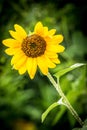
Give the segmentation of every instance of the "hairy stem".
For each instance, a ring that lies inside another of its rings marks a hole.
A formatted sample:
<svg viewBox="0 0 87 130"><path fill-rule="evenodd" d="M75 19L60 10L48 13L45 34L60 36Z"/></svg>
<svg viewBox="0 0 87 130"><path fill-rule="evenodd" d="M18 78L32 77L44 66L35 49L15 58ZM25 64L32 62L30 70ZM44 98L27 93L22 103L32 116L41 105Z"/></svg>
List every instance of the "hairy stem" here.
<svg viewBox="0 0 87 130"><path fill-rule="evenodd" d="M70 111L75 118L79 123L82 127L83 123L81 119L77 113L71 105L70 103L64 94L61 88L59 82L59 78L57 82L55 81L53 77L52 77L50 73L49 72L47 76L48 78L55 88L60 96L62 97L63 101L63 105L65 105Z"/></svg>

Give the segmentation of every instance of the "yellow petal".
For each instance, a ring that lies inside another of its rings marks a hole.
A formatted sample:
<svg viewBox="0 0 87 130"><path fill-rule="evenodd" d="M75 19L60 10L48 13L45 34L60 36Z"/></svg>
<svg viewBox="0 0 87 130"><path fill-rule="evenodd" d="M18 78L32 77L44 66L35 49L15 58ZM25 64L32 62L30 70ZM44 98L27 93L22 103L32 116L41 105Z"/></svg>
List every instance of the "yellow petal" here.
<svg viewBox="0 0 87 130"><path fill-rule="evenodd" d="M5 51L6 54L10 55L14 55L14 54L21 49L17 48L18 49L11 48L7 48Z"/></svg>
<svg viewBox="0 0 87 130"><path fill-rule="evenodd" d="M28 58L26 64L27 69L29 73L30 76L30 73L32 65L32 59L34 58Z"/></svg>
<svg viewBox="0 0 87 130"><path fill-rule="evenodd" d="M20 25L16 24L15 23L14 27L18 34L23 38L27 37L27 33L25 31Z"/></svg>
<svg viewBox="0 0 87 130"><path fill-rule="evenodd" d="M32 68L30 74L30 78L33 79L35 75L37 68L37 63L36 58L33 58L32 64L33 62Z"/></svg>
<svg viewBox="0 0 87 130"><path fill-rule="evenodd" d="M43 30L44 32L43 26L41 22L38 22L35 27L34 30L35 33L41 35L43 35Z"/></svg>
<svg viewBox="0 0 87 130"><path fill-rule="evenodd" d="M43 36L47 36L48 34L48 27L43 27Z"/></svg>
<svg viewBox="0 0 87 130"><path fill-rule="evenodd" d="M65 48L63 46L59 45L58 46L58 53L63 52Z"/></svg>
<svg viewBox="0 0 87 130"><path fill-rule="evenodd" d="M21 35L14 31L10 30L9 32L12 37L17 40L21 43L22 43L22 42L25 37L23 38L22 39Z"/></svg>
<svg viewBox="0 0 87 130"><path fill-rule="evenodd" d="M52 42L53 42L57 44L61 43L63 40L63 36L61 35L55 35L54 37L53 35Z"/></svg>
<svg viewBox="0 0 87 130"><path fill-rule="evenodd" d="M28 58L27 61L26 66L31 79L33 79L35 75L37 69L37 65L36 58Z"/></svg>
<svg viewBox="0 0 87 130"><path fill-rule="evenodd" d="M14 49L9 48L5 50L5 53L9 55L13 55L14 53Z"/></svg>
<svg viewBox="0 0 87 130"><path fill-rule="evenodd" d="M63 52L65 48L63 46L59 45L48 45L46 50L49 51L59 53L59 52Z"/></svg>
<svg viewBox="0 0 87 130"><path fill-rule="evenodd" d="M19 71L18 69L20 75L24 74L26 71L26 65L24 64L20 67Z"/></svg>
<svg viewBox="0 0 87 130"><path fill-rule="evenodd" d="M61 61L57 58L51 58L51 61L57 64L61 63L59 62Z"/></svg>
<svg viewBox="0 0 87 130"><path fill-rule="evenodd" d="M27 56L23 55L25 56L20 57L20 60L19 58L15 64L14 65L15 70L16 69L20 69L25 63L25 68L26 66L26 62Z"/></svg>
<svg viewBox="0 0 87 130"><path fill-rule="evenodd" d="M10 39L6 39L2 41L3 44L8 47L20 47L20 44L17 40L9 38Z"/></svg>
<svg viewBox="0 0 87 130"><path fill-rule="evenodd" d="M44 75L47 75L48 71L48 67L46 62L45 61L44 57L42 56L38 57L37 58L37 63L41 71Z"/></svg>
<svg viewBox="0 0 87 130"><path fill-rule="evenodd" d="M21 51L19 51L12 57L11 61L11 65L15 64L16 62L17 64L17 60L18 61L24 56L26 55L20 50Z"/></svg>
<svg viewBox="0 0 87 130"><path fill-rule="evenodd" d="M52 52L45 51L45 55L47 55L47 57L52 58L57 58L58 56L56 53Z"/></svg>
<svg viewBox="0 0 87 130"><path fill-rule="evenodd" d="M56 66L48 57L44 55L44 58L46 63L49 68L55 68Z"/></svg>
<svg viewBox="0 0 87 130"><path fill-rule="evenodd" d="M53 36L55 34L56 30L57 29L52 29L50 30L49 31L49 35Z"/></svg>

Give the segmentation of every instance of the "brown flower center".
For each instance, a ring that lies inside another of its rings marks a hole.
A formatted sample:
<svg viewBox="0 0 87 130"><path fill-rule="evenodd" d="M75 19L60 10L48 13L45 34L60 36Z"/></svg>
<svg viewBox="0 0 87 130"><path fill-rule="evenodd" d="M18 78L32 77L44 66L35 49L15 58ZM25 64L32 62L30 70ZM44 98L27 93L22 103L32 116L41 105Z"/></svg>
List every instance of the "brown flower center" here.
<svg viewBox="0 0 87 130"><path fill-rule="evenodd" d="M34 35L28 36L23 40L22 46L21 46L23 51L26 55L26 56L34 58L39 56L43 55L46 49L46 41L40 36L36 34L32 34Z"/></svg>

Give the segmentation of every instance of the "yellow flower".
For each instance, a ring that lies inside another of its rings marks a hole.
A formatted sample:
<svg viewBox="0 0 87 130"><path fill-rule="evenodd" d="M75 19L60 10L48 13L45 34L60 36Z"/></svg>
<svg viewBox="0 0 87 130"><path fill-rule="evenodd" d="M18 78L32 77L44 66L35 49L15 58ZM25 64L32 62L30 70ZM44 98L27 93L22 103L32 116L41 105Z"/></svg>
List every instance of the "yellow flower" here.
<svg viewBox="0 0 87 130"><path fill-rule="evenodd" d="M54 29L48 30L48 27L44 26L43 26L41 22L38 22L35 26L34 31L28 35L27 34L23 28L17 24L14 25L15 31L9 30L10 34L13 38L6 39L2 41L5 46L10 47L5 50L5 52L9 55L13 55L11 62L11 64L13 67L15 69L19 71L19 74L24 74L27 70L30 77L32 79L33 79L37 70L37 67L39 67L39 68L44 75L47 75L48 71L48 68L55 68L57 63L58 65L60 62L60 60L58 58L58 53L62 52L64 51L64 47L59 44L63 41L63 36L61 35L54 35L56 31L56 29Z"/></svg>

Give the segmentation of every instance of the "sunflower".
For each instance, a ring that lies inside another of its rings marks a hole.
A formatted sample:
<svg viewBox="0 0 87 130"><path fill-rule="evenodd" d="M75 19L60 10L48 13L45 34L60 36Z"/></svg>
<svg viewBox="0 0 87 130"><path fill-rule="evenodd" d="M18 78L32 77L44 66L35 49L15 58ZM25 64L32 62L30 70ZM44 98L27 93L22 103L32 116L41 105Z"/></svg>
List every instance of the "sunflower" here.
<svg viewBox="0 0 87 130"><path fill-rule="evenodd" d="M48 27L44 26L43 25L41 22L37 22L35 26L34 31L28 35L22 27L17 24L14 25L15 31L10 30L9 32L12 37L13 38L9 38L2 41L3 44L8 47L5 51L7 53L5 54L11 55L13 56L11 60L11 65L12 65L14 69L18 70L19 74L23 74L27 71L31 79L33 79L37 70L37 66L39 68L41 72L45 75L47 75L48 71L48 68L55 68L57 63L58 65L60 62L60 60L58 58L58 53L62 52L64 51L64 47L59 44L63 41L63 36L59 34L60 35L54 35L56 31L56 29L54 29L48 30Z"/></svg>

